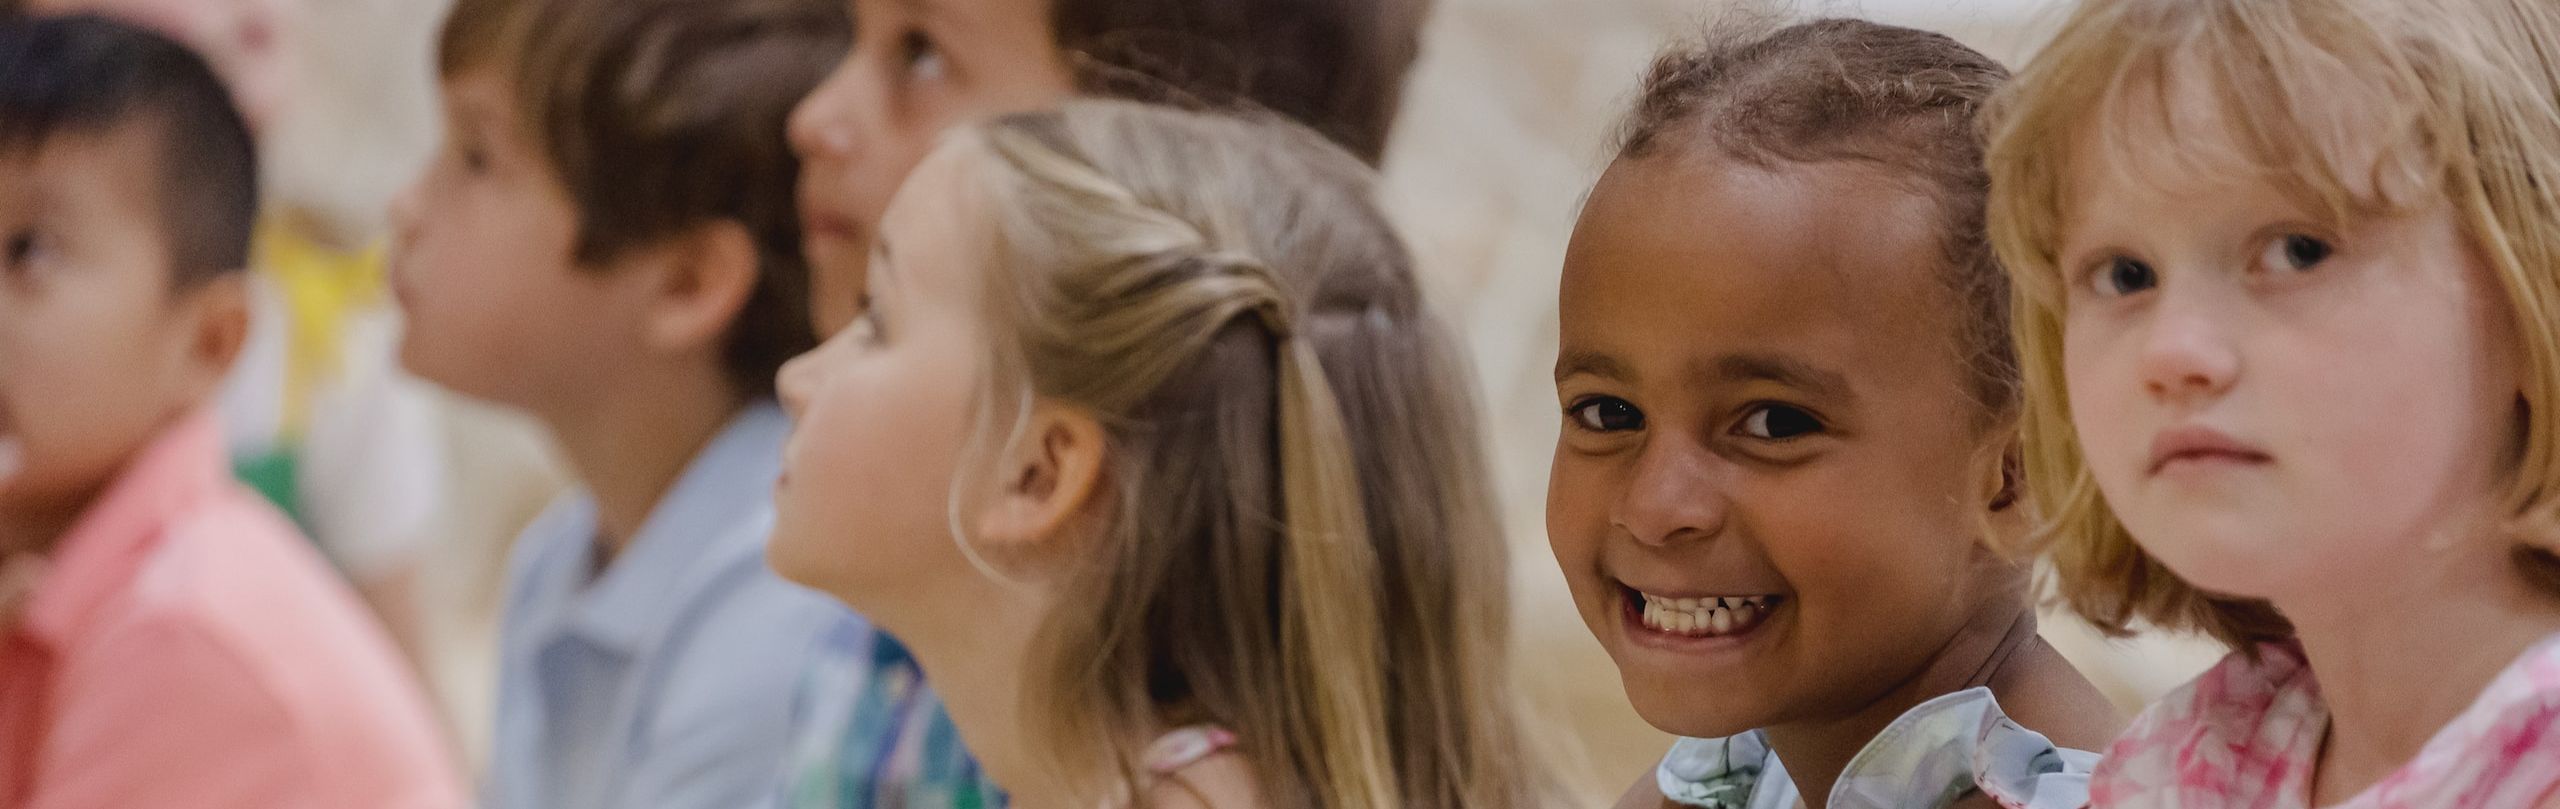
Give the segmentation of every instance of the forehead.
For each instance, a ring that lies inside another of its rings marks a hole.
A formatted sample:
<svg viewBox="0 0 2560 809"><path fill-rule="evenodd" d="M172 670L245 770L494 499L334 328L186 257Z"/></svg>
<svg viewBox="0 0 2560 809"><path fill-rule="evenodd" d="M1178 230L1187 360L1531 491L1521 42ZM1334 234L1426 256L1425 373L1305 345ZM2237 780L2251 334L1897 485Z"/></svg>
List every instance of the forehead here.
<svg viewBox="0 0 2560 809"><path fill-rule="evenodd" d="M864 22L907 21L925 21L967 28L990 28L1012 30L1034 29L1045 32L1049 27L1050 0L855 0L855 12Z"/></svg>
<svg viewBox="0 0 2560 809"><path fill-rule="evenodd" d="M928 289L940 294L976 288L975 275L964 270L984 255L988 217L980 191L983 151L971 137L947 138L908 175L883 216L879 249L885 254L875 261L867 279L871 287Z"/></svg>
<svg viewBox="0 0 2560 809"><path fill-rule="evenodd" d="M99 127L64 128L25 144L0 150L0 198L0 204L15 210L41 202L68 214L129 215L146 210L159 191L159 165L163 159L158 126L142 121L128 120Z"/></svg>
<svg viewBox="0 0 2560 809"><path fill-rule="evenodd" d="M2195 198L2227 196L2238 185L2285 197L2295 207L2336 217L2424 205L2431 174L2412 112L2382 97L2384 90L2344 66L2296 65L2284 75L2293 86L2331 88L2318 93L2284 93L2272 71L2254 77L2228 78L2196 65L2208 55L2170 51L2152 65L2138 65L2091 103L2064 140L2064 221L2088 224L2106 216L2082 198L2097 192Z"/></svg>
<svg viewBox="0 0 2560 809"><path fill-rule="evenodd" d="M1783 164L1767 170L1730 161L1666 156L1615 163L1592 193L1568 251L1561 295L1562 334L1566 349L1614 354L1640 367L1646 358L1684 358L1739 351L1772 352L1814 359L1854 373L1860 363L1909 363L1922 351L1942 353L1952 344L1957 309L1941 276L1944 264L1935 202L1886 172L1849 163Z"/></svg>

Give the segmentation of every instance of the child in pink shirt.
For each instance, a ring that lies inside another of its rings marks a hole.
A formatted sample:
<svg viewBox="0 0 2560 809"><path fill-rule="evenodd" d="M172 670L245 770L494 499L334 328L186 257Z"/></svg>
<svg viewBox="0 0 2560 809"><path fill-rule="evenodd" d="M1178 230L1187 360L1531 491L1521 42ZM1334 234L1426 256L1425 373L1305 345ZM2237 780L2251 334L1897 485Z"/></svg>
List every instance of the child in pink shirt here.
<svg viewBox="0 0 2560 809"><path fill-rule="evenodd" d="M1988 230L2019 294L2014 312L2025 394L2023 469L2062 597L2102 627L2206 631L2232 648L2221 663L2144 711L2089 776L2096 809L2552 809L2560 806L2560 286L2560 4L2547 0L2082 0L1990 111Z"/></svg>
<svg viewBox="0 0 2560 809"><path fill-rule="evenodd" d="M97 18L0 20L0 561L27 578L0 611L0 809L462 807L465 799L424 700L382 633L282 516L230 479L218 430L206 406L246 334L245 260L257 193L251 140L222 86L199 58L160 37Z"/></svg>

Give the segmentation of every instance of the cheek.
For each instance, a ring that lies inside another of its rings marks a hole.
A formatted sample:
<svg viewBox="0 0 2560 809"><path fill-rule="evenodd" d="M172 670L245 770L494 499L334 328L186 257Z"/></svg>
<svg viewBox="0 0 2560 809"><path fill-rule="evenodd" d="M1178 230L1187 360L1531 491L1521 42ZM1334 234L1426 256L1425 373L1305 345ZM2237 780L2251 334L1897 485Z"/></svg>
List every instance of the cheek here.
<svg viewBox="0 0 2560 809"><path fill-rule="evenodd" d="M1948 505L1958 498L1944 481L1959 474L1950 464L1935 465L1936 481L1920 482L1889 465L1841 463L1828 468L1805 470L1781 490L1773 484L1749 495L1748 527L1777 571L1797 593L1805 624L1797 642L1812 642L1831 667L1914 667L1913 649L1934 648L1942 628L1962 619L1961 605L1956 603L1974 532L1960 509Z"/></svg>
<svg viewBox="0 0 2560 809"><path fill-rule="evenodd" d="M952 121L944 115L927 111L877 130L878 138L857 147L859 153L851 170L852 181L849 186L856 214L876 228L904 180L929 153L937 138Z"/></svg>
<svg viewBox="0 0 2560 809"><path fill-rule="evenodd" d="M16 490L75 489L106 477L133 447L153 437L154 421L170 415L171 408L182 405L167 386L175 367L175 336L163 332L149 314L160 311L155 305L145 304L83 311L55 307L3 335L7 378L0 386L8 412L0 420L10 435L24 442L28 467Z"/></svg>
<svg viewBox="0 0 2560 809"><path fill-rule="evenodd" d="M963 563L949 529L950 488L969 428L966 392L894 365L852 359L826 379L804 413L793 441L774 552L776 567L795 579L818 586L861 606L906 582L935 578Z"/></svg>
<svg viewBox="0 0 2560 809"><path fill-rule="evenodd" d="M1546 524L1551 544L1560 562L1587 561L1594 557L1601 539L1609 527L1607 508L1612 496L1613 481L1609 479L1608 467L1594 459L1578 455L1560 447L1552 461L1546 503Z"/></svg>
<svg viewBox="0 0 2560 809"><path fill-rule="evenodd" d="M2063 393L2069 405L2072 426L2087 464L2102 483L2113 481L2142 464L2152 429L2136 418L2144 394L2133 357L2118 348L2127 342L2121 325L2086 316L2068 320L2061 339Z"/></svg>

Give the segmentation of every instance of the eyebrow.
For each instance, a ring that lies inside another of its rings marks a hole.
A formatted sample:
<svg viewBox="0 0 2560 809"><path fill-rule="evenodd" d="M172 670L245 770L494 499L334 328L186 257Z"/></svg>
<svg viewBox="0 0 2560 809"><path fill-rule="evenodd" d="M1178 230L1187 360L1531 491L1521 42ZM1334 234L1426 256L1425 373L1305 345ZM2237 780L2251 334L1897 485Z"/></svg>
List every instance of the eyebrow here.
<svg viewBox="0 0 2560 809"><path fill-rule="evenodd" d="M1732 354L1719 357L1708 364L1700 376L1724 382L1768 381L1795 388L1820 396L1845 401L1854 401L1857 396L1845 375L1791 357L1767 354Z"/></svg>
<svg viewBox="0 0 2560 809"><path fill-rule="evenodd" d="M1634 376L1630 369L1613 357L1599 352L1587 350L1570 350L1560 354L1554 370L1554 379L1559 382L1577 375L1593 375L1615 380L1628 380Z"/></svg>

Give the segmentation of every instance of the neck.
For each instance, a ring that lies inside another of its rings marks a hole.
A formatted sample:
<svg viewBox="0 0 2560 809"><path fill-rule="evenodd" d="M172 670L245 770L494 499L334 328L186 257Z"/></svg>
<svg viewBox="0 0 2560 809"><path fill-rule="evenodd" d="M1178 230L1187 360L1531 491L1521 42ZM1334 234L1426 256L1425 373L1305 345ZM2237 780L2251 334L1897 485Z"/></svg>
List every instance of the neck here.
<svg viewBox="0 0 2560 809"><path fill-rule="evenodd" d="M1013 797L1016 809L1047 809L1070 792L1048 765L1055 752L1044 740L1028 738L1021 700L1029 669L1032 641L1049 612L1046 599L1025 589L980 578L964 592L948 592L941 606L890 631L911 650L970 752L991 779ZM1007 616L1001 620L989 620L987 616Z"/></svg>
<svg viewBox="0 0 2560 809"><path fill-rule="evenodd" d="M2560 600L2534 586L2515 566L2502 532L2485 524L2458 542L2415 542L2419 559L2392 558L2388 569L2357 577L2355 587L2312 588L2274 603L2292 622L2331 719L2311 785L2314 805L2327 805L2354 796L2413 759L2436 732L2460 715L2492 680L2530 646L2560 630Z"/></svg>
<svg viewBox="0 0 2560 809"><path fill-rule="evenodd" d="M22 556L41 556L49 553L103 490L100 486L77 496L65 498L59 503L12 503L0 507L0 561Z"/></svg>
<svg viewBox="0 0 2560 809"><path fill-rule="evenodd" d="M1918 672L1852 713L1772 726L1764 729L1773 751L1784 765L1808 809L1823 809L1848 764L1878 733L1912 708L1934 697L1992 683L2004 662L2013 657L2020 646L2035 639L2034 614L2020 588L2010 587L2000 594L1979 599L1965 621Z"/></svg>
<svg viewBox="0 0 2560 809"><path fill-rule="evenodd" d="M715 369L696 368L661 369L621 384L599 386L602 395L581 397L575 404L541 413L571 466L596 501L600 567L624 550L658 503L704 446L748 403Z"/></svg>

